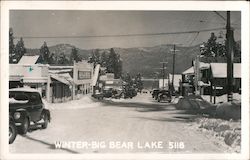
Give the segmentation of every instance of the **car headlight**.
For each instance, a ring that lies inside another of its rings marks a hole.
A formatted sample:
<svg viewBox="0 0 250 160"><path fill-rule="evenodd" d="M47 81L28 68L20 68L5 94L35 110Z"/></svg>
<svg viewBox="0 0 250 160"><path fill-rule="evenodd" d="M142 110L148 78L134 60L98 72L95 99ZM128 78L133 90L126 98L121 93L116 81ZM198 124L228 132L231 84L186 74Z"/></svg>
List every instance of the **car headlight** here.
<svg viewBox="0 0 250 160"><path fill-rule="evenodd" d="M15 112L14 115L14 119L16 119L16 120L20 118L21 116L20 112Z"/></svg>

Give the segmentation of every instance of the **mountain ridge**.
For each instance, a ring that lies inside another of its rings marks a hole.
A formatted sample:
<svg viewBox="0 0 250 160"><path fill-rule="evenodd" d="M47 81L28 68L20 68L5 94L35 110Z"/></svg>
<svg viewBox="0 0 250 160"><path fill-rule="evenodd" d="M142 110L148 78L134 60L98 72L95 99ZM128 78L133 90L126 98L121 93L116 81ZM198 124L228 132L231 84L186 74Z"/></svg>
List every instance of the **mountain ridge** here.
<svg viewBox="0 0 250 160"><path fill-rule="evenodd" d="M163 66L160 62L164 61L168 62L167 66L166 73L172 73L173 61L173 55L171 50L173 49L173 45L169 44L164 44L151 47L137 47L127 48L113 47L116 53L120 54L121 58L123 62L123 72L127 72L133 75L140 73L145 77L152 78L156 73L161 74L161 70L156 68L160 68ZM199 45L187 47L180 46L176 46L176 50L175 61L175 74L179 74L187 69L192 66L192 61L199 52ZM65 54L68 59L74 46L70 44L58 44L53 46L48 46L51 54L53 53L58 56L61 52ZM93 50L93 49L86 50L80 48L76 48L79 54L83 59L87 60L90 56ZM40 54L38 49L27 49L27 53L30 54L36 55ZM100 52L106 51L110 49L99 49Z"/></svg>

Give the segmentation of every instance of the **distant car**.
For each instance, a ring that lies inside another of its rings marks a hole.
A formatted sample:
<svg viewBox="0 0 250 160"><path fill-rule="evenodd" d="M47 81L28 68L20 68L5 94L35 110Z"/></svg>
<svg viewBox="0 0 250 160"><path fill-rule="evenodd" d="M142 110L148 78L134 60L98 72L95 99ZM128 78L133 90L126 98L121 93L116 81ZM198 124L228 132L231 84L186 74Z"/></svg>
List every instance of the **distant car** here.
<svg viewBox="0 0 250 160"><path fill-rule="evenodd" d="M147 94L148 92L148 90L146 89L142 89L142 91L140 92Z"/></svg>
<svg viewBox="0 0 250 160"><path fill-rule="evenodd" d="M160 90L161 89L154 89L152 92L152 98L155 98Z"/></svg>
<svg viewBox="0 0 250 160"><path fill-rule="evenodd" d="M97 92L91 96L99 100L102 99L103 99L104 95L103 93Z"/></svg>
<svg viewBox="0 0 250 160"><path fill-rule="evenodd" d="M36 125L40 125L43 129L46 129L51 119L50 114L50 110L46 109L42 101L40 93L37 90L29 88L14 88L9 90L9 116L14 118L9 119L9 123L13 123L11 122L13 121L18 130L18 133L22 134L26 134L30 127L31 122L32 122Z"/></svg>
<svg viewBox="0 0 250 160"><path fill-rule="evenodd" d="M113 93L113 89L111 88L104 88L103 91L103 97L107 98L111 98L113 94L112 91Z"/></svg>
<svg viewBox="0 0 250 160"><path fill-rule="evenodd" d="M164 101L171 102L172 98L170 91L166 90L163 90L159 92L158 96L157 101L160 102Z"/></svg>
<svg viewBox="0 0 250 160"><path fill-rule="evenodd" d="M17 129L15 124L14 119L10 114L9 117L9 144L11 144L15 141L17 134Z"/></svg>

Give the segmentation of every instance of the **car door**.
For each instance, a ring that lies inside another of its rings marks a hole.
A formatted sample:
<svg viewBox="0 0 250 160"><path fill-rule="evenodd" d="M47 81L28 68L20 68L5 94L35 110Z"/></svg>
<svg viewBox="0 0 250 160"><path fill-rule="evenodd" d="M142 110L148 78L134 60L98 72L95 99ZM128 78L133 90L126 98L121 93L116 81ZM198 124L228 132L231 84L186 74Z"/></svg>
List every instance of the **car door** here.
<svg viewBox="0 0 250 160"><path fill-rule="evenodd" d="M40 120L42 111L43 109L43 104L41 100L40 94L35 92L31 92L30 95L30 102L32 109L31 113L32 121L36 121L35 122Z"/></svg>

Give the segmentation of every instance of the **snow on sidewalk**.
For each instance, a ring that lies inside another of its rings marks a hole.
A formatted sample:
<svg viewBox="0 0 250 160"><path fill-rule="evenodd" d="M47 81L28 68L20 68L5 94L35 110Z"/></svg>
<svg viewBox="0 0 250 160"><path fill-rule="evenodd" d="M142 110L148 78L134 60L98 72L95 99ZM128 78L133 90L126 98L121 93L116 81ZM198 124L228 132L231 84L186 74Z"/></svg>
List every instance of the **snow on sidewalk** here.
<svg viewBox="0 0 250 160"><path fill-rule="evenodd" d="M43 98L43 102L45 106L45 108L47 108L52 110L63 109L80 109L91 108L100 106L100 102L96 102L91 99L90 95L86 95L81 98L77 100L73 100L65 102L59 103L49 103L45 100Z"/></svg>

